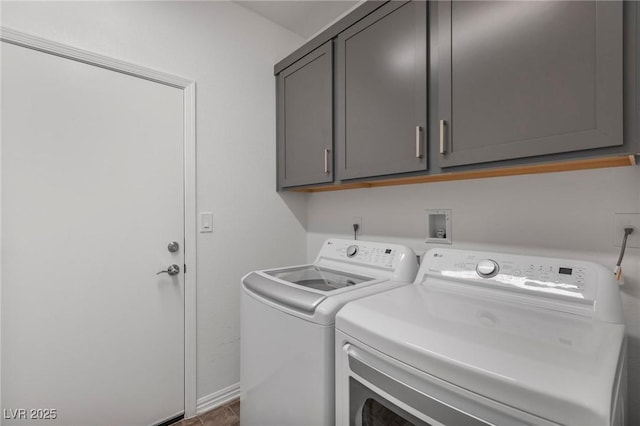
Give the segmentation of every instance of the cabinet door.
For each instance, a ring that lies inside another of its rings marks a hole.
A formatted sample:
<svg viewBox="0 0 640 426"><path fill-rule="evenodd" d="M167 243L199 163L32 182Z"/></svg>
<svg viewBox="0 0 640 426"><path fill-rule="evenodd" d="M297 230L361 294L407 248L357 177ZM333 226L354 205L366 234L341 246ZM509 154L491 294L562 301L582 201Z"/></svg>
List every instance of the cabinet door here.
<svg viewBox="0 0 640 426"><path fill-rule="evenodd" d="M333 182L332 168L333 130L332 112L333 74L332 42L329 41L280 73L277 78L278 90L278 179L279 187L287 187L310 184Z"/></svg>
<svg viewBox="0 0 640 426"><path fill-rule="evenodd" d="M424 1L390 2L340 34L337 40L337 88L336 117L338 125L337 144L338 178L343 179L367 177L422 170L426 170L426 120L427 79L426 72L427 44L426 27L427 7Z"/></svg>
<svg viewBox="0 0 640 426"><path fill-rule="evenodd" d="M613 1L443 1L438 3L440 165L444 167L612 146L623 145L623 67L622 2Z"/></svg>

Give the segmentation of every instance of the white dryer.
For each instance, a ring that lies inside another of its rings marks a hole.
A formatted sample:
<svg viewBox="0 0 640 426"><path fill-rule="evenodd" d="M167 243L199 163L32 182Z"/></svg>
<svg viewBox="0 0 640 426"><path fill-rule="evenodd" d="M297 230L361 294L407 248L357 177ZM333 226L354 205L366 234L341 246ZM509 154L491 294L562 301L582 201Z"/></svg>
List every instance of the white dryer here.
<svg viewBox="0 0 640 426"><path fill-rule="evenodd" d="M433 249L427 252L414 284L355 301L346 305L336 317L336 425L509 425L560 425L601 426L625 424L626 387L626 338L619 291L611 271L599 264L572 260L446 249Z"/></svg>
<svg viewBox="0 0 640 426"><path fill-rule="evenodd" d="M416 255L409 247L393 244L335 239L329 239L323 245L313 264L253 272L242 278L241 313L241 416L243 425L294 426L333 425L335 420L334 347L335 338L334 329L335 314L346 302L413 283L418 267Z"/></svg>

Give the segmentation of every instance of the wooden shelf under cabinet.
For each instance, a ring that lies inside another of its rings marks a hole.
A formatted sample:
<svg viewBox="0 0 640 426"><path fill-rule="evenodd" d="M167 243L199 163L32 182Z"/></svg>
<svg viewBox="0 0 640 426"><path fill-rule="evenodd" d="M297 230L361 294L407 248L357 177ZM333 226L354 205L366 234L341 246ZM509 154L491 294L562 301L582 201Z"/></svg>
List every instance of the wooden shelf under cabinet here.
<svg viewBox="0 0 640 426"><path fill-rule="evenodd" d="M431 175L404 177L370 181L351 183L336 184L321 186L298 188L292 188L291 191L302 192L317 192L334 191L361 188L370 188L387 186L404 185L424 183L497 177L558 172L604 168L630 166L636 165L636 159L634 155L617 156L557 162L529 165L498 168L452 173L446 173Z"/></svg>

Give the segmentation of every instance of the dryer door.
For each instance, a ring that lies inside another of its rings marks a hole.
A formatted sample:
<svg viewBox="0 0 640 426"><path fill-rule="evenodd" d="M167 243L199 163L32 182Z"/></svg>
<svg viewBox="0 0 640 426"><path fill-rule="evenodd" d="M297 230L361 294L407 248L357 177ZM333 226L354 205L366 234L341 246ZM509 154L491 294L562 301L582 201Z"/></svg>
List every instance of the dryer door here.
<svg viewBox="0 0 640 426"><path fill-rule="evenodd" d="M440 423L427 423L404 410L381 395L375 392L352 377L349 377L349 398L350 402L349 411L349 425L360 426L387 425L410 426L436 426Z"/></svg>
<svg viewBox="0 0 640 426"><path fill-rule="evenodd" d="M476 394L467 391L395 360L370 348L365 349L348 343L342 347L342 360L336 364L346 366L347 377L338 377L338 384L347 388L342 393L348 400L343 408L348 410L348 421L341 422L350 426L370 426L382 424L425 426L461 425L470 426L509 425L515 426L536 425L556 425L545 420L500 404Z"/></svg>

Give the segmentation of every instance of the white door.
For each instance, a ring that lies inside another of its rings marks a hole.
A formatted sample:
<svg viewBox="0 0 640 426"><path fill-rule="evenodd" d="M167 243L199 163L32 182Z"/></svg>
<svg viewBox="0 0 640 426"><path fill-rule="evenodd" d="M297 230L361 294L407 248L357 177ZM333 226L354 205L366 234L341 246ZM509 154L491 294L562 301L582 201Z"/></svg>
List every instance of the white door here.
<svg viewBox="0 0 640 426"><path fill-rule="evenodd" d="M184 411L184 277L183 93L181 89L2 42L2 138L1 142L2 250L2 355L2 425L40 424L74 426L107 425L152 425ZM172 276L157 273L175 263L181 272ZM181 246L175 254L168 251L168 243L175 240Z"/></svg>

